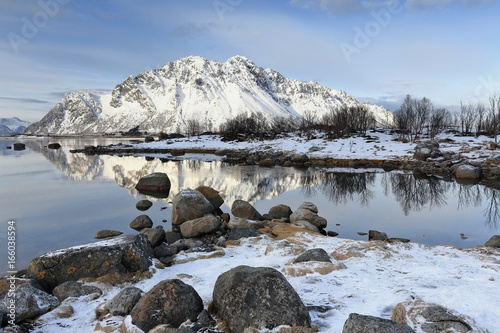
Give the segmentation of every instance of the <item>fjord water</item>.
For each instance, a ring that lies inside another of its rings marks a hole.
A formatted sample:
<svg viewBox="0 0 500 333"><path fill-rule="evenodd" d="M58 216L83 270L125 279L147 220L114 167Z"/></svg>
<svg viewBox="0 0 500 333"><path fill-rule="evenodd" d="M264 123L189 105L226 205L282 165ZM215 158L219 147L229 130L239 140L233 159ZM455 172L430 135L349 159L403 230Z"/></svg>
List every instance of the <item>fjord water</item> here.
<svg viewBox="0 0 500 333"><path fill-rule="evenodd" d="M220 192L225 200L224 211L229 212L231 203L237 199L249 200L263 214L276 204L287 204L294 210L304 201L311 201L319 207L319 215L328 219L328 230L336 231L344 238L364 240L368 236L357 234L373 229L385 232L391 237L401 237L429 245L454 245L460 247L472 247L482 244L498 231L500 191L479 185L462 185L437 179L394 172L365 172L337 169L260 168L256 166L229 166L213 155L191 156L200 160L171 160L166 155L123 156L71 154L69 150L91 144L126 143L127 139L81 138L40 139L0 139L0 192L1 198L0 253L6 253L7 225L8 221L16 221L16 234L17 252L16 269L26 268L32 258L48 251L96 241L93 236L99 229L111 229L130 234L136 232L127 226L137 216L144 213L135 208L136 201L146 198L154 202L147 212L156 226L170 227L171 206L169 202L178 191L203 185L212 187ZM169 198L159 199L142 195L133 188L140 178L152 172L166 172L173 183ZM6 148L16 142L24 142L27 150L17 151ZM0 275L6 272L7 255L0 257ZM47 149L47 143L58 142L63 146L57 150Z"/></svg>

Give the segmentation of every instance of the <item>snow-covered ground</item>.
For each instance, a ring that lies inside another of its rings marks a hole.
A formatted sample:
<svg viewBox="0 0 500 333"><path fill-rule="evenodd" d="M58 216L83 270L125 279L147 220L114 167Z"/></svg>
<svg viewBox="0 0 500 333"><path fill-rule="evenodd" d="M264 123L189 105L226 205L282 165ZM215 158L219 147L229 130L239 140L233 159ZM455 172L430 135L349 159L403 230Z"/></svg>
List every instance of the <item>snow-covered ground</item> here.
<svg viewBox="0 0 500 333"><path fill-rule="evenodd" d="M174 149L186 149L191 148L204 149L261 150L270 150L287 152L306 153L310 157L344 159L365 159L382 160L391 159L396 160L412 158L416 144L411 142L405 143L395 140L392 134L377 132L369 132L367 137L360 136L333 140L321 138L307 140L296 135L279 138L272 140L241 142L223 142L220 137L212 135L152 142L148 143L141 143L134 146L138 148L144 148L157 149L161 148ZM462 158L475 159L496 154L500 151L490 149L490 143L494 143L494 139L485 136L473 137L454 136L453 134L441 134L436 139L441 141L440 146L441 151L453 151L461 154Z"/></svg>
<svg viewBox="0 0 500 333"><path fill-rule="evenodd" d="M224 254L216 258L192 260L197 254L181 254L176 258L179 263L164 269L153 269L153 277L135 284L145 292L162 280L177 278L194 287L207 306L212 299L212 292L217 277L222 273L239 265L272 267L282 272L298 293L307 306L322 306L327 312L311 311L312 322L319 327L320 332L340 333L349 314L355 312L389 319L395 306L399 303L418 298L426 302L439 304L457 313L468 316L467 322L479 330L473 332L499 332L498 319L500 315L500 251L486 248L462 249L446 246L429 247L418 244L389 244L333 238L299 232L293 237L276 241L266 236L242 240L240 245L223 248ZM67 299L62 303L72 305L76 313L69 318L57 318L57 309L36 320L36 329L32 332L47 333L64 331L83 332L93 332L95 328L108 326L117 330L123 320L123 317L112 317L99 322L95 318L94 309L101 303L117 294L119 288L96 283L105 292L101 298L94 300L86 300L85 296L78 299ZM329 254L334 264L320 263L292 263L293 259L305 250L322 247ZM414 327L417 332L424 332L418 327Z"/></svg>

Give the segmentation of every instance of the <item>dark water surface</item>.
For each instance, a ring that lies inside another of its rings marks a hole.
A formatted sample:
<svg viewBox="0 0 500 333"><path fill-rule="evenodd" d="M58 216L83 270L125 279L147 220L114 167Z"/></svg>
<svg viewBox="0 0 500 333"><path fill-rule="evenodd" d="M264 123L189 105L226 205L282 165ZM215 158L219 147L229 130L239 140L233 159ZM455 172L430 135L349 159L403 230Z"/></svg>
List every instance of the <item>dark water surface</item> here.
<svg viewBox="0 0 500 333"><path fill-rule="evenodd" d="M136 201L146 198L155 204L146 212L156 225L169 226L171 211L169 201L179 190L205 185L220 191L226 202L222 209L228 213L233 200L240 199L251 201L261 213L266 213L273 205L286 204L294 210L304 201L311 201L318 206L320 215L328 220L328 229L340 232L340 237L354 239L367 239L357 233L374 229L386 232L391 237L404 237L416 242L432 245L453 245L461 247L472 247L483 244L493 235L498 233L500 191L479 185L465 186L437 179L392 172L370 171L331 169L260 168L256 166L233 166L225 164L213 156L191 156L205 161L186 160L173 162L164 156L150 157L89 156L82 154L72 154L68 151L89 144L126 143L126 139L0 139L0 194L1 208L0 223L0 275L7 271L6 245L8 221L16 221L16 236L17 250L16 269L26 268L32 258L48 251L95 241L93 235L100 229L120 230L127 234L135 233L127 226L135 217L143 213L135 208ZM166 172L173 183L170 198L157 199L138 194L134 187L139 178L153 172ZM14 151L6 148L15 142L24 142L27 148L23 151ZM53 142L61 143L62 149L50 150L45 146Z"/></svg>

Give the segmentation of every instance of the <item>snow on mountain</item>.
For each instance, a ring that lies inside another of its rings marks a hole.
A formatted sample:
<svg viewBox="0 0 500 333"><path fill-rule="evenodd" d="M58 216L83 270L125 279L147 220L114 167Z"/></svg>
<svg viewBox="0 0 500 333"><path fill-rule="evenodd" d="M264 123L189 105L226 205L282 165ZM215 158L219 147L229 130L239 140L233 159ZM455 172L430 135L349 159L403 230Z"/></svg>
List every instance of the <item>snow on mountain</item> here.
<svg viewBox="0 0 500 333"><path fill-rule="evenodd" d="M66 94L60 103L56 104L41 121L33 124L27 128L25 134L100 134L127 131L139 125L139 130L156 133L185 131L190 121L196 120L207 130L217 130L222 123L239 115L261 115L269 121L276 117L299 118L309 111L319 117L344 105L352 106L360 104L356 99L344 92L324 87L314 82L305 82L287 78L274 70L257 67L251 60L241 56L235 56L223 63L207 60L198 56L191 56L168 63L160 68L147 71L136 76L131 76L116 86L112 92L92 91L74 91ZM392 122L392 114L384 108L370 105L370 109L380 123Z"/></svg>
<svg viewBox="0 0 500 333"><path fill-rule="evenodd" d="M11 117L13 118L0 118L0 136L7 136L19 134L23 133L26 128L30 123L30 122L22 120L16 117Z"/></svg>

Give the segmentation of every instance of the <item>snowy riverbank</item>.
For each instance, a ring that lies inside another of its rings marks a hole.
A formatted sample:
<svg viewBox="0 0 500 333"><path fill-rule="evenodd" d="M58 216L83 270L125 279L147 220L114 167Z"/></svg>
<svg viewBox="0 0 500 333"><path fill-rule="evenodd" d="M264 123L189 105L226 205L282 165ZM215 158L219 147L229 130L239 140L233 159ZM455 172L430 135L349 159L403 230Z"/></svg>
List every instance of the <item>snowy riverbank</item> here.
<svg viewBox="0 0 500 333"><path fill-rule="evenodd" d="M282 272L301 297L305 305L309 307L313 325L317 325L320 332L340 333L344 323L350 313L357 313L386 318L390 318L395 307L399 303L420 299L425 302L438 304L447 308L454 313L466 316L465 321L479 332L497 332L500 301L497 296L500 292L500 251L490 248L460 249L440 246L432 247L412 243L406 244L399 243L391 244L348 240L304 233L299 233L289 238L278 241L266 236L241 240L240 245L224 248L224 255L216 258L195 260L200 254L188 254L178 255L175 265L162 269L152 268L153 276L136 284L138 288L147 291L162 280L176 278L194 287L201 297L206 308L212 299L212 292L217 277L224 272L239 265L272 267ZM61 328L78 332L92 332L98 327L112 331L119 331L123 317L107 317L101 321L96 320L94 309L100 304L116 295L121 288L102 283L91 283L104 291L103 297L93 300L84 297L67 299L62 304L73 306L74 314L68 318L61 318L55 310L36 320L34 332L60 332ZM304 250L323 247L332 259L333 263L291 263ZM417 318L415 323L408 323L418 332L423 332L420 327L422 318ZM132 330L129 319L125 319L132 332L140 332Z"/></svg>

